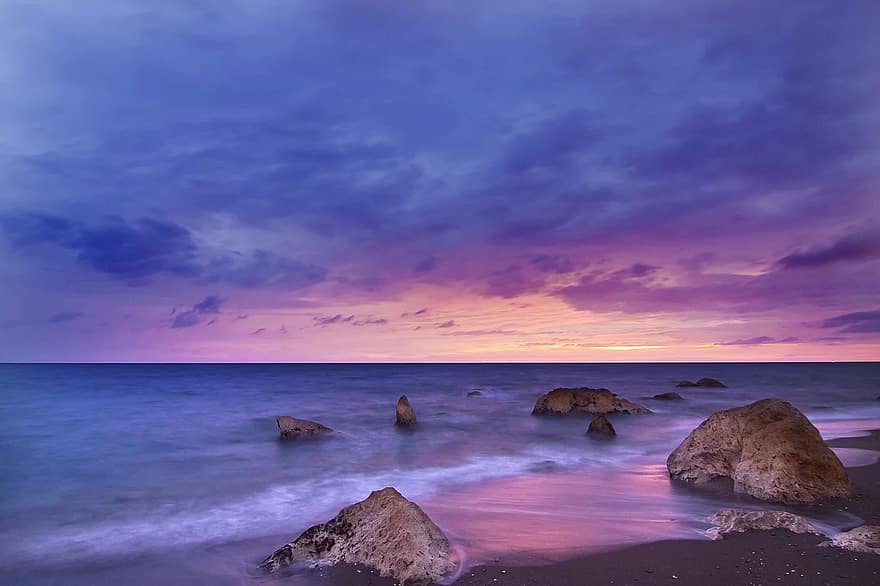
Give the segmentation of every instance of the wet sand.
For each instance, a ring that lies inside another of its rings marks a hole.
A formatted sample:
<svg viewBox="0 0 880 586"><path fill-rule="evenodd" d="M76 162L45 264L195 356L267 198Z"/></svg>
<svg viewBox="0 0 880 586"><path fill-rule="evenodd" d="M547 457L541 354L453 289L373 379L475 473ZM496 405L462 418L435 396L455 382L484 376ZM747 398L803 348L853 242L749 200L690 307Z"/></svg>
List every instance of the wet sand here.
<svg viewBox="0 0 880 586"><path fill-rule="evenodd" d="M816 547L825 538L809 535L796 535L786 531L770 531L731 535L720 541L688 540L670 540L644 544L588 555L549 565L516 566L500 563L472 567L454 582L455 586L498 585L547 585L611 584L618 585L651 584L700 585L711 583L719 585L796 584L803 585L880 584L880 555L855 553L840 549ZM852 499L832 504L863 518L866 524L880 524L880 463L847 469L855 491ZM337 567L314 572L309 582L316 585L336 584L345 586L397 584L392 580L380 578L366 568ZM870 436L833 439L827 443L833 447L845 447L880 451L880 430L874 430Z"/></svg>

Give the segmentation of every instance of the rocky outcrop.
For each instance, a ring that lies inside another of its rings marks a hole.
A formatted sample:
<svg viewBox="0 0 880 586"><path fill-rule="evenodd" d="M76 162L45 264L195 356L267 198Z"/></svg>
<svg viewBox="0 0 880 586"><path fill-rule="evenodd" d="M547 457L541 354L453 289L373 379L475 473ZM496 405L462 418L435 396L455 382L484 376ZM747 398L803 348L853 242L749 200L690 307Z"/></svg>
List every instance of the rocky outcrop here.
<svg viewBox="0 0 880 586"><path fill-rule="evenodd" d="M599 437L612 437L616 435L616 432L609 420L605 415L598 415L593 419L589 425L587 432L588 435Z"/></svg>
<svg viewBox="0 0 880 586"><path fill-rule="evenodd" d="M281 439L311 439L321 437L332 432L331 429L316 422L285 416L277 416L276 421L279 433Z"/></svg>
<svg viewBox="0 0 880 586"><path fill-rule="evenodd" d="M857 528L842 533L831 540L819 544L820 547L836 547L860 553L872 553L880 555L880 526L864 525Z"/></svg>
<svg viewBox="0 0 880 586"><path fill-rule="evenodd" d="M751 531L764 531L782 529L801 534L808 533L818 535L824 535L804 517L783 511L751 511L735 509L727 509L716 512L708 519L714 526L705 532L711 539L718 540L731 533Z"/></svg>
<svg viewBox="0 0 880 586"><path fill-rule="evenodd" d="M683 380L676 384L677 387L694 387L717 388L726 388L726 385L715 379L706 377L700 379L695 383L687 380Z"/></svg>
<svg viewBox="0 0 880 586"><path fill-rule="evenodd" d="M558 388L541 396L537 400L532 412L533 415L554 414L560 415L575 412L598 414L616 413L635 414L651 413L650 410L640 405L619 397L614 393L606 389L585 388Z"/></svg>
<svg viewBox="0 0 880 586"><path fill-rule="evenodd" d="M851 491L846 471L838 458L822 439L818 431L801 412L787 402L776 399L765 399L746 406L715 413L697 427L668 457L667 468L672 478L688 482L701 483L717 478L732 478L734 492L745 493L760 499L785 503L809 503L832 497L847 497Z"/></svg>
<svg viewBox="0 0 880 586"><path fill-rule="evenodd" d="M656 400L683 400L682 396L675 392L664 392L666 393L661 393L653 396L652 398Z"/></svg>
<svg viewBox="0 0 880 586"><path fill-rule="evenodd" d="M414 426L417 422L416 416L412 407L408 399L405 395L402 395L397 402L396 411L396 425L401 426Z"/></svg>
<svg viewBox="0 0 880 586"><path fill-rule="evenodd" d="M277 550L259 565L270 572L294 563L302 562L314 564L362 564L378 571L382 576L391 577L407 585L429 584L453 570L455 565L450 558L450 545L445 535L416 504L406 499L395 488L388 487L370 494L368 498L343 509L327 523L309 528L293 541Z"/></svg>

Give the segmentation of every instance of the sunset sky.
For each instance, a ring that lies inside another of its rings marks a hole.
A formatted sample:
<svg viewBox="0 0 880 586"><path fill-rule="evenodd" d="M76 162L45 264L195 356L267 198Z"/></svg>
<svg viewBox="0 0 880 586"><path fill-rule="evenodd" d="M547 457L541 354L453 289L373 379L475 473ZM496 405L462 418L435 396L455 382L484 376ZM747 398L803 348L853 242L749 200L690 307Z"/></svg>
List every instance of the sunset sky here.
<svg viewBox="0 0 880 586"><path fill-rule="evenodd" d="M225 0L6 0L0 4L0 361L505 361L880 360L880 3L875 0L597 1Z"/></svg>

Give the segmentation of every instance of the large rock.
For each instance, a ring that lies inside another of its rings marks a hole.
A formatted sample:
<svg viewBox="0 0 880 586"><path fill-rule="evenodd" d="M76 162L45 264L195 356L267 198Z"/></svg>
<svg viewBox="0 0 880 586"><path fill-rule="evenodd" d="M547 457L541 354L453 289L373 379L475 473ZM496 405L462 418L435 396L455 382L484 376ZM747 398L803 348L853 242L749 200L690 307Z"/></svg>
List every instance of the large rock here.
<svg viewBox="0 0 880 586"><path fill-rule="evenodd" d="M388 487L370 494L368 498L343 509L327 523L309 528L293 541L274 552L259 565L270 572L299 561L314 564L362 564L375 569L383 576L391 577L407 584L428 584L453 570L456 564L450 559L450 545L445 535L418 506L405 498L395 488Z"/></svg>
<svg viewBox="0 0 880 586"><path fill-rule="evenodd" d="M801 534L808 533L818 535L824 535L804 517L783 511L751 511L735 509L727 509L716 512L708 519L714 526L705 532L712 539L717 540L730 533L753 531L764 531L782 529Z"/></svg>
<svg viewBox="0 0 880 586"><path fill-rule="evenodd" d="M726 385L719 381L715 379L706 377L700 379L695 383L687 380L683 380L676 384L677 387L697 387L720 388L726 388Z"/></svg>
<svg viewBox="0 0 880 586"><path fill-rule="evenodd" d="M332 432L331 429L316 422L285 416L279 416L275 418L281 439L309 439L323 436Z"/></svg>
<svg viewBox="0 0 880 586"><path fill-rule="evenodd" d="M831 540L819 544L820 547L836 547L860 553L872 553L880 555L880 526L864 525L842 533Z"/></svg>
<svg viewBox="0 0 880 586"><path fill-rule="evenodd" d="M408 399L405 395L402 395L397 402L396 411L396 425L403 426L412 426L417 423L416 416L412 407Z"/></svg>
<svg viewBox="0 0 880 586"><path fill-rule="evenodd" d="M649 409L620 397L606 389L585 388L558 388L541 396L537 400L532 412L533 415L550 414L567 414L573 412L580 412L594 414L621 413L630 414L652 413Z"/></svg>
<svg viewBox="0 0 880 586"><path fill-rule="evenodd" d="M616 435L616 432L609 420L605 415L598 415L591 421L586 434L599 437L612 437Z"/></svg>
<svg viewBox="0 0 880 586"><path fill-rule="evenodd" d="M733 480L735 492L745 493L760 499L785 503L809 503L827 498L850 496L851 490L846 471L838 458L822 439L818 431L801 412L787 402L776 399L765 399L746 406L715 413L694 430L668 457L667 466L671 477L688 482L700 483L725 476Z"/></svg>

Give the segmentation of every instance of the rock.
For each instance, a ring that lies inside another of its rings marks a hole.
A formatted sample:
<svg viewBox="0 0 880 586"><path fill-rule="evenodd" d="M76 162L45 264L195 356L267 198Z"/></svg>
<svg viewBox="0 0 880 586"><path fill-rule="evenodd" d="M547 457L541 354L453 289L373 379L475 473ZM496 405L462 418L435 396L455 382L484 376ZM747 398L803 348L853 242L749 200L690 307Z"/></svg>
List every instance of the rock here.
<svg viewBox="0 0 880 586"><path fill-rule="evenodd" d="M836 547L860 553L872 553L880 555L880 526L863 525L857 528L842 533L829 541L823 542L818 545L821 547Z"/></svg>
<svg viewBox="0 0 880 586"><path fill-rule="evenodd" d="M661 393L653 396L653 399L660 400L683 400L682 396L675 392L664 392L666 393Z"/></svg>
<svg viewBox="0 0 880 586"><path fill-rule="evenodd" d="M320 437L332 432L330 428L324 426L316 422L302 419L297 419L287 416L277 416L276 421L281 439L307 439Z"/></svg>
<svg viewBox="0 0 880 586"><path fill-rule="evenodd" d="M598 415L593 419L589 425L587 432L588 435L611 437L615 436L616 432L612 425L605 415Z"/></svg>
<svg viewBox="0 0 880 586"><path fill-rule="evenodd" d="M832 497L850 496L851 490L846 471L838 458L822 439L818 431L803 414L789 403L778 399L765 399L749 405L715 413L697 427L667 458L667 467L672 478L695 483L702 483L717 478L727 477L733 479L735 492L748 494L760 499L785 503L809 503Z"/></svg>
<svg viewBox="0 0 880 586"><path fill-rule="evenodd" d="M472 397L481 396L484 394L480 391L478 390L474 390L467 393L467 397Z"/></svg>
<svg viewBox="0 0 880 586"><path fill-rule="evenodd" d="M404 395L402 395L397 402L396 411L396 425L401 426L414 426L417 422L416 416L412 407L409 402L408 398Z"/></svg>
<svg viewBox="0 0 880 586"><path fill-rule="evenodd" d="M677 387L696 387L719 388L726 388L726 385L719 381L715 379L711 378L701 378L695 383L687 380L683 380L676 384Z"/></svg>
<svg viewBox="0 0 880 586"><path fill-rule="evenodd" d="M311 527L290 543L280 548L261 562L260 567L271 572L294 563L303 562L314 564L362 564L378 571L381 576L391 577L408 585L429 584L453 570L456 564L450 559L450 545L445 535L416 504L406 499L395 488L387 487L370 494L368 498L343 509L327 523Z"/></svg>
<svg viewBox="0 0 880 586"><path fill-rule="evenodd" d="M621 398L607 389L594 389L583 387L585 388L558 388L539 397L532 412L533 415L550 414L565 414L573 412L579 412L595 414L620 413L633 414L652 413L649 409L637 404Z"/></svg>
<svg viewBox="0 0 880 586"><path fill-rule="evenodd" d="M777 529L782 529L801 534L808 533L818 535L824 535L804 517L783 511L751 511L735 509L719 510L708 519L714 526L705 532L713 540L722 539L724 535L737 532L756 531L765 531Z"/></svg>

